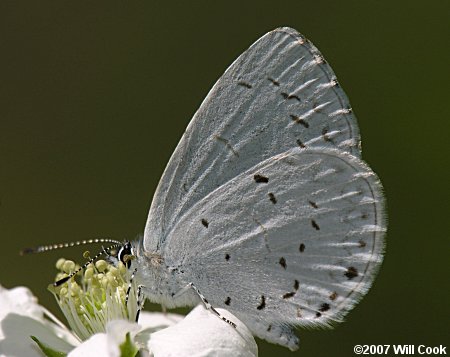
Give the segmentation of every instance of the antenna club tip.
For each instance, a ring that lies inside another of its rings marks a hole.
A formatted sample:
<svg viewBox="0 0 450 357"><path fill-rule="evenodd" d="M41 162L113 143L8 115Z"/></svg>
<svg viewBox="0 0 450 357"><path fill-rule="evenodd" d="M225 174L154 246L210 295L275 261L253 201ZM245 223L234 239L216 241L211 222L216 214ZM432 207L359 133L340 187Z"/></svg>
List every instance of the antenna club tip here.
<svg viewBox="0 0 450 357"><path fill-rule="evenodd" d="M36 252L35 251L35 249L31 248L25 248L19 251L19 255L22 256Z"/></svg>
<svg viewBox="0 0 450 357"><path fill-rule="evenodd" d="M71 277L72 276L68 276L55 282L53 284L54 287L58 287L68 281Z"/></svg>

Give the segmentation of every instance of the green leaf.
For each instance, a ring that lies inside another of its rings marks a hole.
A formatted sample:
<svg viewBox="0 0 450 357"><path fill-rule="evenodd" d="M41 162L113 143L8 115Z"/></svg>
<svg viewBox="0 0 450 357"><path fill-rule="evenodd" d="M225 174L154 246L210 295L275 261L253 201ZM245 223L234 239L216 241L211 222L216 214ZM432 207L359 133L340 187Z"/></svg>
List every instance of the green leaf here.
<svg viewBox="0 0 450 357"><path fill-rule="evenodd" d="M44 354L48 357L63 357L67 356L67 354L59 351L57 351L48 346L48 345L41 342L34 336L30 336L36 343Z"/></svg>
<svg viewBox="0 0 450 357"><path fill-rule="evenodd" d="M134 357L136 356L138 352L138 348L135 346L131 340L130 335L130 333L128 333L127 332L125 341L120 345L121 357Z"/></svg>

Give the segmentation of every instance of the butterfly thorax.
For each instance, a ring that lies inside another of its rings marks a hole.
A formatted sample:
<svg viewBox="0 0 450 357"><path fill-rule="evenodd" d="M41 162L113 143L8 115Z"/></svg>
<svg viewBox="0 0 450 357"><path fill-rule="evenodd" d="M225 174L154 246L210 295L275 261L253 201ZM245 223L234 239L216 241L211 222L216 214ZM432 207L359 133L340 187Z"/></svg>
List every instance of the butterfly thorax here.
<svg viewBox="0 0 450 357"><path fill-rule="evenodd" d="M132 269L137 269L136 273L136 277L138 284L143 285L145 297L152 302L157 303L169 308L185 306L192 306L198 303L198 298L193 291L185 288L189 282L183 280L182 275L178 269L167 264L161 254L157 252L149 252L144 250L139 243L136 250L136 258L133 262Z"/></svg>

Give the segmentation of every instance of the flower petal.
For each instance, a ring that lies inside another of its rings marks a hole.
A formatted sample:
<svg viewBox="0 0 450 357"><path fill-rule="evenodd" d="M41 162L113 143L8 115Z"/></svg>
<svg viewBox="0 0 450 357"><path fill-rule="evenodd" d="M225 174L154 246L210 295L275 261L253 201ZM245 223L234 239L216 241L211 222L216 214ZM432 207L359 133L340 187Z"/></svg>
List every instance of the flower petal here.
<svg viewBox="0 0 450 357"><path fill-rule="evenodd" d="M40 349L30 336L36 336L42 342L58 351L67 352L74 348L73 346L56 336L52 328L41 322L32 318L14 313L9 313L1 322L1 330L3 335L0 339L0 355L13 357L16 356L33 356L40 355Z"/></svg>
<svg viewBox="0 0 450 357"><path fill-rule="evenodd" d="M106 333L99 333L94 335L84 342L70 353L68 357L80 357L100 356L113 357L120 356L120 350L119 346L125 341L128 332L132 337L138 333L140 329L140 325L124 320L114 320L108 322L106 328Z"/></svg>
<svg viewBox="0 0 450 357"><path fill-rule="evenodd" d="M120 351L118 346L116 343L112 343L111 339L108 335L103 333L99 333L94 335L82 343L68 354L68 357L96 357L100 356L109 357L120 357Z"/></svg>
<svg viewBox="0 0 450 357"><path fill-rule="evenodd" d="M130 333L132 340L140 329L139 325L136 323L132 323L128 321L124 320L114 320L109 322L108 321L106 328L106 332L111 342L118 346L124 342L127 333Z"/></svg>
<svg viewBox="0 0 450 357"><path fill-rule="evenodd" d="M258 352L256 343L251 333L246 326L228 311L221 309L217 309L222 315L236 324L238 328L235 328L221 320L211 312L206 310L203 306L199 305L188 314L182 321L175 325L159 331L152 334L148 346L155 357L163 357L176 356L180 357L187 356L199 357L204 356L257 356Z"/></svg>
<svg viewBox="0 0 450 357"><path fill-rule="evenodd" d="M150 339L151 334L162 329L172 326L181 321L186 317L178 314L170 313L148 312L142 311L139 318L139 325L142 327L138 334L133 337L138 346L145 349L148 348L148 342ZM143 350L141 350L141 354L143 354Z"/></svg>
<svg viewBox="0 0 450 357"><path fill-rule="evenodd" d="M7 289L0 286L0 321L10 312L25 316L31 317L31 318L42 321L43 320L44 310L37 302L37 298L33 295L29 289L25 287L16 287L12 289Z"/></svg>
<svg viewBox="0 0 450 357"><path fill-rule="evenodd" d="M43 317L48 314L46 309L37 303L37 298L33 296L30 290L24 287L18 287L11 289L6 289L0 286L0 355L15 356L21 356L34 355L38 354L39 348L30 336L36 336L39 340L57 350L67 352L73 349L73 345L78 343L76 339L68 331Z"/></svg>
<svg viewBox="0 0 450 357"><path fill-rule="evenodd" d="M171 326L183 320L185 316L177 314L172 313L150 312L141 311L139 318L139 324L143 330L147 329L151 329L155 331L164 328Z"/></svg>

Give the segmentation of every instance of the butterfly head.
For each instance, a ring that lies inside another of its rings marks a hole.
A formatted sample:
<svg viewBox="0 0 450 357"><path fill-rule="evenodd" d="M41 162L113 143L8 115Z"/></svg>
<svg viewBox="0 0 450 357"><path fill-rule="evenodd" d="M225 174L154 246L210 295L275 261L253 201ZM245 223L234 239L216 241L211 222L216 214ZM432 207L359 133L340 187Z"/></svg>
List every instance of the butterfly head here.
<svg viewBox="0 0 450 357"><path fill-rule="evenodd" d="M134 258L136 257L135 250L131 242L127 241L119 248L119 249L117 253L117 259L123 263L128 269L131 267L131 263Z"/></svg>

